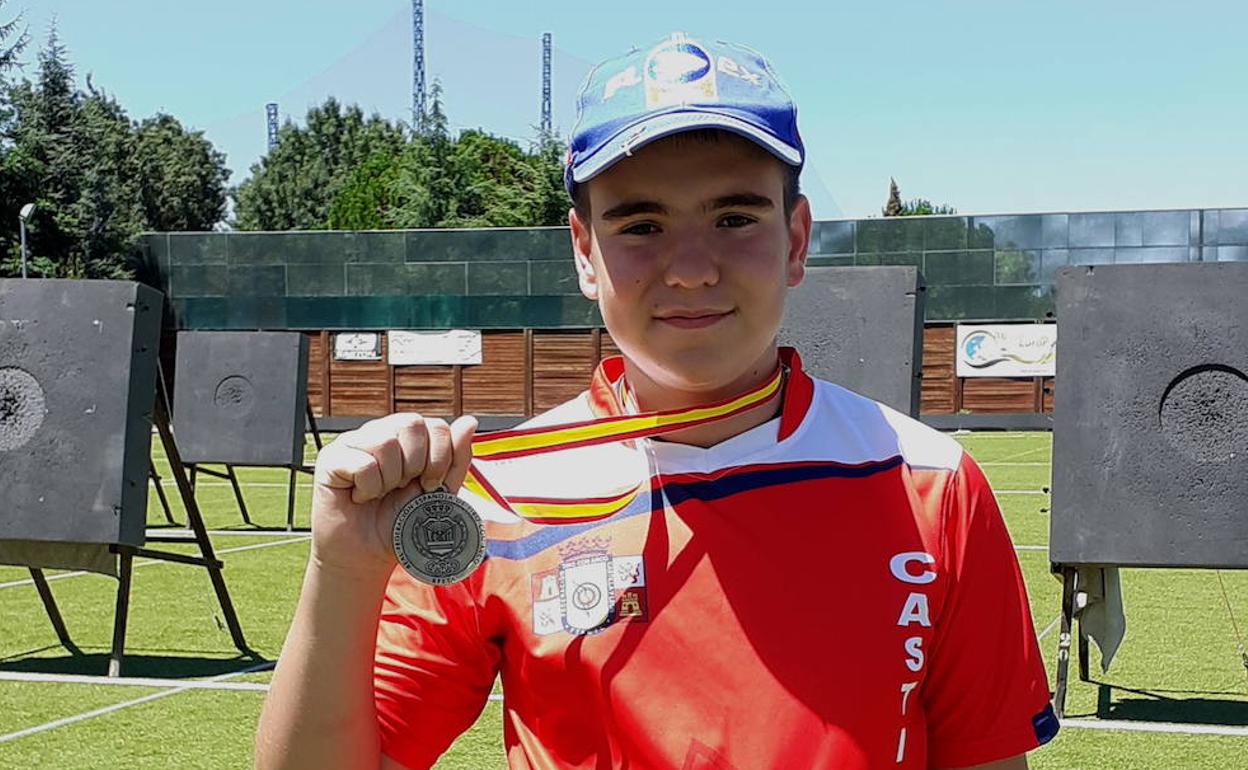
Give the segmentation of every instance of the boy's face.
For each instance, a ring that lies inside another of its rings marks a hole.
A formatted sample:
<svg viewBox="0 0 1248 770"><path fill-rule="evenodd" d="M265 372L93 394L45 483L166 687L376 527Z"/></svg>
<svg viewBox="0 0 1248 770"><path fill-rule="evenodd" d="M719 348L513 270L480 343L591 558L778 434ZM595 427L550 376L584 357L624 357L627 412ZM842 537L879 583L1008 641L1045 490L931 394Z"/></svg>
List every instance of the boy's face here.
<svg viewBox="0 0 1248 770"><path fill-rule="evenodd" d="M801 282L811 225L808 203L800 197L786 219L783 204L784 173L782 163L746 139L724 133L717 142L682 139L679 135L647 145L586 183L591 222L582 222L573 211L570 221L581 290L587 298L597 301L609 332L628 360L658 386L683 391L728 391L775 368L775 341L787 289Z"/></svg>

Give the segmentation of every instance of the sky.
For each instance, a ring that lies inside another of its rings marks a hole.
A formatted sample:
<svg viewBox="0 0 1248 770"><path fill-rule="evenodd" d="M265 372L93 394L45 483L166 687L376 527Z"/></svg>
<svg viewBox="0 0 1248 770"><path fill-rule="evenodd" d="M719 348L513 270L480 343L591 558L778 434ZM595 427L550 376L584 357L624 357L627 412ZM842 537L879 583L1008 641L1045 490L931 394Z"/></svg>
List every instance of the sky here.
<svg viewBox="0 0 1248 770"><path fill-rule="evenodd" d="M425 0L426 80L440 80L452 128L478 128L529 143L540 121L541 34L553 34L553 120L565 138L574 120L575 91L593 63L636 46L645 47L674 31L744 43L765 53L794 96L808 156L802 182L817 218L878 216L894 177L904 199L921 197L968 214L1248 206L1248 3L1090 0L892 0L886 2L699 0L632 0L622 3L575 0ZM53 17L79 77L112 94L135 120L165 111L204 135L226 154L233 184L243 181L266 148L264 104L277 101L282 119L301 122L307 110L331 95L396 121L411 119L412 47L410 0L4 0L0 20L20 15L32 38L24 74L35 75L35 50L44 44Z"/></svg>

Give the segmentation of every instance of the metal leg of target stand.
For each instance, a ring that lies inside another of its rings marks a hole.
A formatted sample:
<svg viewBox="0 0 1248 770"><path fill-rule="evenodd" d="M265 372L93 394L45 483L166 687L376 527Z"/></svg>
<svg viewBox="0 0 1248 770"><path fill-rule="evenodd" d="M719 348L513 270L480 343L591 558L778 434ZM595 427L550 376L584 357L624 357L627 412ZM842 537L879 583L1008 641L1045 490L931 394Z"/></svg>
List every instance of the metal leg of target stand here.
<svg viewBox="0 0 1248 770"><path fill-rule="evenodd" d="M1053 701L1054 712L1059 719L1064 717L1065 704L1068 679L1068 669L1070 653L1077 571L1071 567L1061 567L1063 589L1061 615L1061 626L1058 647L1056 680Z"/></svg>
<svg viewBox="0 0 1248 770"><path fill-rule="evenodd" d="M1083 628L1082 620L1079 621L1078 645L1078 663L1079 677L1081 682L1090 682L1089 671L1089 647L1088 638Z"/></svg>
<svg viewBox="0 0 1248 770"><path fill-rule="evenodd" d="M167 523L174 525L178 524L173 517L170 506L166 495L161 485L161 478L157 471L153 462L149 464L149 477L152 482L162 507Z"/></svg>
<svg viewBox="0 0 1248 770"><path fill-rule="evenodd" d="M251 525L252 523L241 490L234 468L230 465L226 465L227 476L232 486L244 523Z"/></svg>
<svg viewBox="0 0 1248 770"><path fill-rule="evenodd" d="M171 473L178 487L180 496L187 511L188 525L193 531L228 628L236 648L245 654L254 655L254 651L248 647L221 572L221 565L216 559L209 536L200 513L191 480L194 476L195 465L184 465L169 424L169 415L161 400L157 398L154 421L170 464Z"/></svg>
<svg viewBox="0 0 1248 770"><path fill-rule="evenodd" d="M286 525L287 531L293 531L293 524L295 504L296 484L297 469L292 466L289 472L288 495L288 503Z"/></svg>
<svg viewBox="0 0 1248 770"><path fill-rule="evenodd" d="M119 677L121 673L128 615L133 559L133 552L128 548L123 547L118 549L120 555L117 596L112 645L109 661L108 677Z"/></svg>
<svg viewBox="0 0 1248 770"><path fill-rule="evenodd" d="M319 428L312 410L311 403L307 402L305 405L305 409L308 429L312 432L315 444L318 451L323 450L323 444Z"/></svg>
<svg viewBox="0 0 1248 770"><path fill-rule="evenodd" d="M82 653L71 640L48 583L42 569L31 567L29 571L42 601L43 605L60 643L75 656Z"/></svg>

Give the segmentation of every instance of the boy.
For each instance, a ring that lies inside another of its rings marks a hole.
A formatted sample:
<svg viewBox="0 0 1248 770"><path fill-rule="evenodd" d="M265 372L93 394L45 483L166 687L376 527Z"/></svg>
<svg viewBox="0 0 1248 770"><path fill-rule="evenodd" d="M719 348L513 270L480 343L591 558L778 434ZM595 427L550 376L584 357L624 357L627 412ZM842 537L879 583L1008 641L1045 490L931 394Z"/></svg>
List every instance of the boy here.
<svg viewBox="0 0 1248 770"><path fill-rule="evenodd" d="M743 47L678 35L597 67L582 88L567 169L573 251L582 293L597 304L622 357L603 361L585 394L532 421L549 427L647 412L716 417L675 426L668 433L473 466L514 504L567 512L563 524L539 524L504 505L461 491L486 518L489 558L463 583L430 589L396 568L390 540L396 509L421 490L459 489L468 471L475 422L391 415L344 435L318 458L313 509L313 547L299 607L259 725L258 768L426 768L476 719L501 673L506 750L511 768L661 768L709 770L780 768L970 767L1025 768L1024 753L1051 738L1057 728L1016 559L987 482L955 442L885 407L803 373L797 353L775 346L786 290L802 280L812 215L796 184L804 157L793 104L762 57Z"/></svg>

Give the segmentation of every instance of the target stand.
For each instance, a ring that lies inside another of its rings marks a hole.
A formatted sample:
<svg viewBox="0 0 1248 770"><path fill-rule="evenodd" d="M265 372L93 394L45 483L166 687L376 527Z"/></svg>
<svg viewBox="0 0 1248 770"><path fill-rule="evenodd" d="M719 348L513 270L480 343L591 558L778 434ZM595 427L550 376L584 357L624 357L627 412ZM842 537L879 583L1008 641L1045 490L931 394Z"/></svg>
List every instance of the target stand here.
<svg viewBox="0 0 1248 770"><path fill-rule="evenodd" d="M1063 268L1057 274L1058 382L1054 413L1053 481L1049 552L1052 570L1063 582L1054 708L1059 718L1064 713L1074 621L1079 620L1077 647L1079 680L1087 682L1089 652L1084 603L1117 594L1117 568L1248 569L1248 301L1248 262L1089 266ZM1099 682L1098 715L1109 713L1112 686ZM1100 575L1101 584L1081 584L1082 578Z"/></svg>
<svg viewBox="0 0 1248 770"><path fill-rule="evenodd" d="M192 491L194 492L199 474L229 481L243 522L250 526L256 526L250 516L235 469L239 467L289 467L287 496L286 519L286 531L293 531L297 474L313 475L314 467L304 464L285 466L243 466L231 463L218 463L224 467L224 472L209 467L205 464L187 464ZM312 435L318 453L323 447L323 441L313 413L310 404L306 406L306 417L308 430ZM175 523L166 504L166 519L171 524Z"/></svg>
<svg viewBox="0 0 1248 770"><path fill-rule="evenodd" d="M781 344L794 346L802 353L804 369L812 375L841 385L918 419L921 391L922 345L926 288L918 268L907 266L874 266L870 267L809 267L801 284L789 290L778 338Z"/></svg>
<svg viewBox="0 0 1248 770"><path fill-rule="evenodd" d="M174 390L174 428L183 449L193 491L199 474L229 481L244 524L254 526L236 471L240 467L288 468L286 531L293 531L297 473L312 474L313 468L304 463L304 440L309 430L319 451L324 445L306 393L308 339L299 332L179 332L177 339L177 367ZM207 465L224 466L223 472Z"/></svg>
<svg viewBox="0 0 1248 770"><path fill-rule="evenodd" d="M0 491L0 562L27 568L58 639L73 654L81 653L72 641L43 570L49 568L98 572L118 579L108 676L122 675L134 560L137 556L206 568L235 646L248 657L256 654L248 647L222 575L223 563L215 556L170 428L166 399L156 391L162 294L131 282L72 280L0 280L0 477L6 480ZM147 549L146 522L147 484L154 474L150 456L152 425L157 428L188 516L191 535L177 540L198 546L198 556Z"/></svg>

